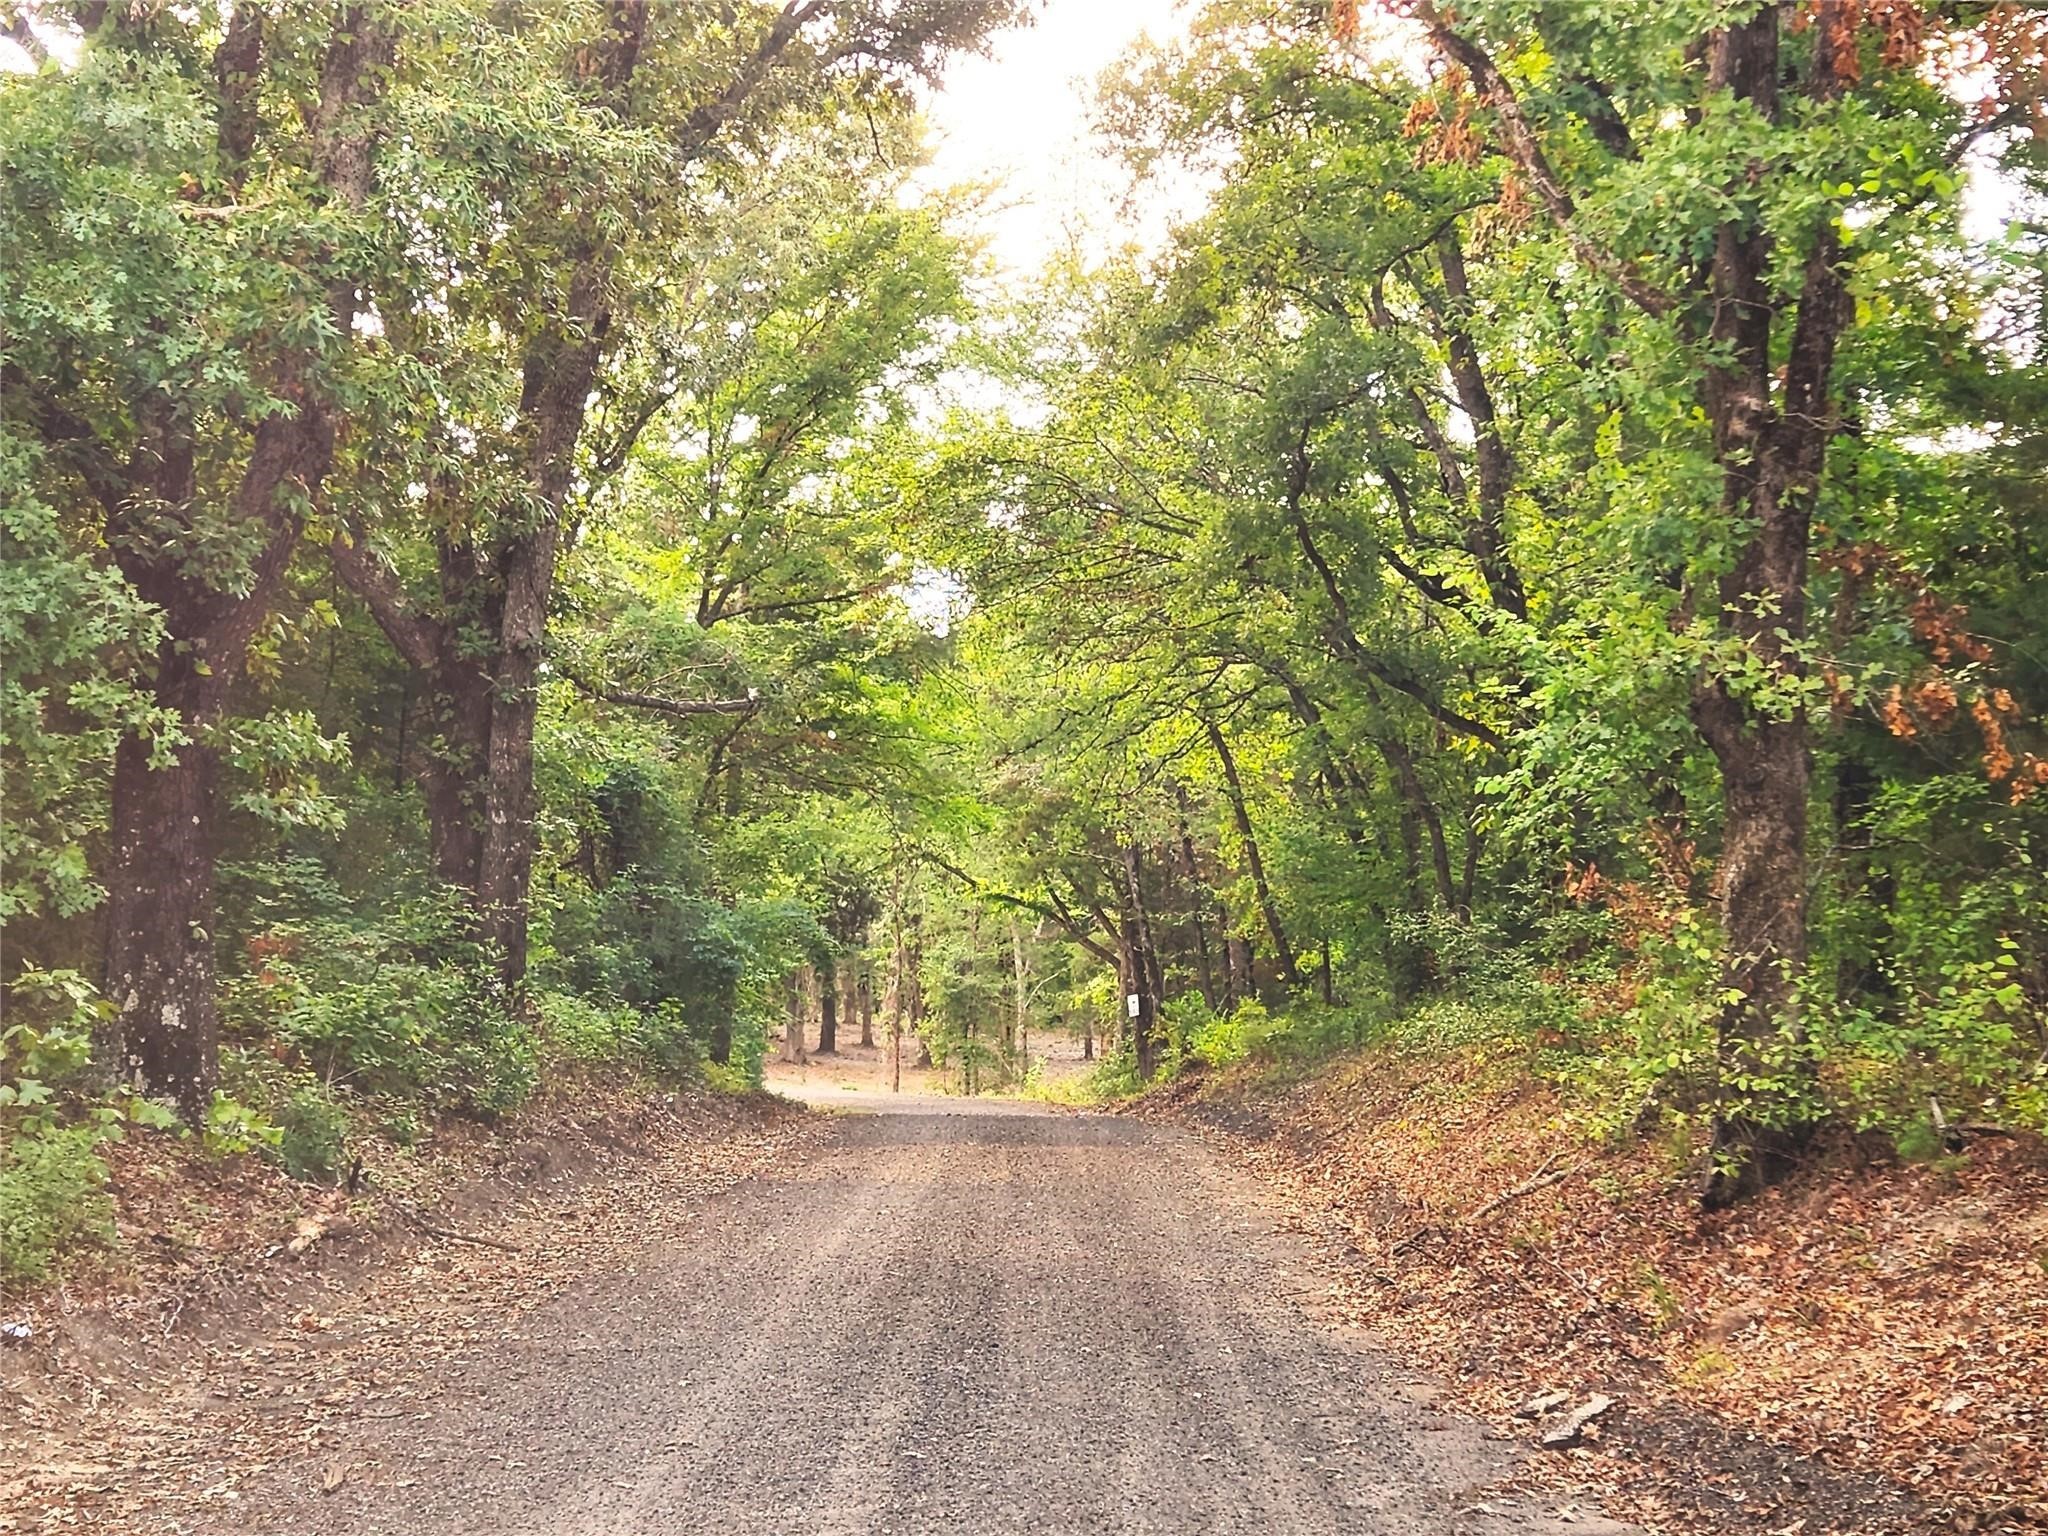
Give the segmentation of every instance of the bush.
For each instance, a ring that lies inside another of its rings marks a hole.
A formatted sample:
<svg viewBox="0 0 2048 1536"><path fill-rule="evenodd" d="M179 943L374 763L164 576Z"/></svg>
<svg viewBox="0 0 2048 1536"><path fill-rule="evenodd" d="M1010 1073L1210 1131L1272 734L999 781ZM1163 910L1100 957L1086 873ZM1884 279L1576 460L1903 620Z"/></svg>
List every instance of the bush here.
<svg viewBox="0 0 2048 1536"><path fill-rule="evenodd" d="M0 1021L0 1111L12 1111L29 1121L47 1114L56 1094L82 1080L90 1065L92 1029L111 1009L75 970L43 971L29 966L8 985L13 998Z"/></svg>
<svg viewBox="0 0 2048 1536"><path fill-rule="evenodd" d="M699 1078L705 1059L705 1054L682 1004L675 1000L667 1000L641 1014L633 1042L645 1065L658 1078L672 1083Z"/></svg>
<svg viewBox="0 0 2048 1536"><path fill-rule="evenodd" d="M265 1113L217 1090L202 1125L202 1142L207 1151L217 1156L257 1153L277 1154L284 1133Z"/></svg>
<svg viewBox="0 0 2048 1536"><path fill-rule="evenodd" d="M435 1096L442 1105L495 1118L515 1109L530 1097L538 1083L540 1059L537 1041L529 1026L491 1007L479 1011L448 1051L449 1071L443 1076Z"/></svg>
<svg viewBox="0 0 2048 1536"><path fill-rule="evenodd" d="M308 1083L295 1090L286 1100L275 1118L280 1134L278 1153L288 1174L297 1180L334 1181L345 1166L350 1119L346 1110L329 1090L318 1084Z"/></svg>
<svg viewBox="0 0 2048 1536"><path fill-rule="evenodd" d="M1167 1004L1163 1012L1171 1056L1177 1060L1191 1057L1210 1067L1223 1067L1254 1059L1270 1059L1278 1053L1278 1045L1286 1033L1286 1018L1275 1019L1258 1000L1247 1000L1228 1014L1212 1014L1201 997L1190 995Z"/></svg>
<svg viewBox="0 0 2048 1536"><path fill-rule="evenodd" d="M106 1133L91 1125L17 1135L0 1146L0 1284L15 1285L42 1279L62 1247L81 1241L107 1242L113 1238L112 1202L103 1191L108 1171L97 1150Z"/></svg>
<svg viewBox="0 0 2048 1536"><path fill-rule="evenodd" d="M366 1096L420 1100L434 1108L493 1116L515 1107L530 1095L538 1077L538 1047L530 1026L510 1014L498 989L490 954L463 937L460 916L439 899L402 906L372 922L354 924L323 918L283 922L249 941L253 972L234 979L227 992L227 1015L241 1036L282 1043L291 1062L322 1083Z"/></svg>
<svg viewBox="0 0 2048 1536"><path fill-rule="evenodd" d="M638 1018L634 1010L620 1006L605 1006L567 991L541 991L534 995L534 1010L539 1023L542 1040L551 1053L564 1059L592 1064L617 1060L630 1046Z"/></svg>
<svg viewBox="0 0 2048 1536"><path fill-rule="evenodd" d="M1126 1042L1114 1050L1106 1050L1094 1068L1081 1077L1075 1095L1076 1100L1097 1101L1124 1098L1140 1092L1147 1085L1139 1076L1134 1052Z"/></svg>

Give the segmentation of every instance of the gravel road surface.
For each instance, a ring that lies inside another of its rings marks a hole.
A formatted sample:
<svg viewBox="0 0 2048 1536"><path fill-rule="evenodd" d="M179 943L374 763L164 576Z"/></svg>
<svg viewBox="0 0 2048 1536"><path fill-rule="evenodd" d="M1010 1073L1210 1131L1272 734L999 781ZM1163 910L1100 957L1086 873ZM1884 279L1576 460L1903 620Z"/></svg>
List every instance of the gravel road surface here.
<svg viewBox="0 0 2048 1536"><path fill-rule="evenodd" d="M1253 1190L1192 1141L1130 1119L936 1098L839 1094L833 1132L783 1166L712 1199L685 1239L651 1244L631 1273L591 1273L539 1309L523 1333L440 1369L432 1413L355 1426L337 1455L253 1485L218 1530L408 1536L662 1536L672 1533L976 1533L1207 1533L1266 1536L1282 1533L1623 1533L1587 1510L1552 1511L1490 1493L1512 1450L1434 1402L1434 1391L1354 1335L1311 1315L1316 1283Z"/></svg>

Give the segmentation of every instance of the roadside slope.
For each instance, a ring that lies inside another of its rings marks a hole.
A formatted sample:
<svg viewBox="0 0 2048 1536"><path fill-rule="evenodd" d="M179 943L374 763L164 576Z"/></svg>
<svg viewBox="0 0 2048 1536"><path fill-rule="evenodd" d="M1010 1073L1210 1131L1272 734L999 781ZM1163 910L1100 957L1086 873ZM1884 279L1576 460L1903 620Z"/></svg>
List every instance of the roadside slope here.
<svg viewBox="0 0 2048 1536"><path fill-rule="evenodd" d="M1623 1408L1596 1428L1608 1452L1571 1453L1611 1487L1616 1509L1668 1510L1698 1529L1876 1533L2048 1529L2048 1170L2038 1148L2000 1139L1972 1142L1969 1157L1908 1166L1839 1144L1797 1180L1746 1207L1708 1219L1693 1203L1681 1145L1641 1141L1599 1148L1579 1140L1561 1103L1526 1075L1469 1051L1421 1057L1369 1050L1300 1075L1246 1071L1188 1077L1137 1102L1138 1114L1191 1128L1253 1172L1284 1204L1338 1277L1329 1294L1336 1309L1460 1384L1460 1399L1497 1419L1542 1390L1617 1393Z"/></svg>
<svg viewBox="0 0 2048 1536"><path fill-rule="evenodd" d="M337 1424L399 1415L445 1358L512 1330L570 1277L624 1263L652 1238L691 1220L695 1202L787 1154L819 1127L777 1098L581 1082L573 1092L536 1101L498 1128L445 1126L431 1155L380 1158L358 1199L296 1183L256 1160L151 1156L148 1146L120 1148L122 1248L6 1308L29 1336L0 1344L0 1532L63 1527L133 1531L148 1511L236 1507L244 1480L317 1451ZM167 1229L187 1236L173 1245L156 1236Z"/></svg>

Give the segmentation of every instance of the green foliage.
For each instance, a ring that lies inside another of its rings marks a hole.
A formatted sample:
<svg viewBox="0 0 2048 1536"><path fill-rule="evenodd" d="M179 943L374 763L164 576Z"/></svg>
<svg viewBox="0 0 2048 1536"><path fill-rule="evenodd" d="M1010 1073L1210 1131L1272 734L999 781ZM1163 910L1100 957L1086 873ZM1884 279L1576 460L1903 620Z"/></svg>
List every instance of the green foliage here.
<svg viewBox="0 0 2048 1536"><path fill-rule="evenodd" d="M385 903L349 902L316 866L239 868L232 878L249 892L248 912L261 923L244 940L250 964L228 982L223 1007L232 1030L249 1041L271 1041L289 1062L323 1086L358 1098L417 1098L431 1108L494 1116L515 1108L529 1096L538 1080L538 1054L532 1028L506 1006L492 979L487 955L471 940L461 907L442 893Z"/></svg>
<svg viewBox="0 0 2048 1536"><path fill-rule="evenodd" d="M683 1004L674 1000L667 1000L639 1014L632 1042L658 1080L676 1082L693 1080L699 1076L705 1063L704 1045L698 1033L693 1028Z"/></svg>
<svg viewBox="0 0 2048 1536"><path fill-rule="evenodd" d="M0 1114L18 1190L90 1184L90 1138L168 1112L108 1095L90 1060L110 1010L93 992L114 757L219 765L219 911L202 922L222 984L229 1084L199 1134L330 1180L359 1122L410 1141L442 1114L503 1115L561 1065L752 1086L799 973L865 966L968 1088L1009 1082L1015 1033L1095 1020L1105 1057L1077 1094L1139 1087L1125 991L1159 1005L1152 1068L1298 1062L1352 1046L1472 1054L1555 1084L1598 1126L1839 1117L1924 1149L1934 1114L2048 1126L2048 886L2041 875L2048 611L2038 220L1986 242L1966 228L1965 142L2015 199L2040 195L2041 153L1863 34L1860 67L1820 82L1815 30L1782 25L1778 107L1743 102L1690 60L1715 6L1667 5L1610 28L1514 0L1459 4L1456 35L1499 63L1572 208L1534 195L1492 87L1367 59L1330 35L1332 8L1217 0L1177 44L1141 49L1104 91L1105 146L1141 176L1192 177L1210 193L1156 253L1054 272L1021 303L996 307L944 200L904 196L918 148L913 83L1014 12L1004 1L830 7L758 76L748 66L777 6L655 7L631 88L602 103L588 69L596 0L516 10L456 0L377 9L390 59L358 113L375 172L364 210L323 186L315 103L339 12L283 10L268 24L246 163L226 128L214 7L110 16L64 67L0 76L0 653L0 920L8 924ZM1715 908L1741 779L1701 732L1714 702L1801 735L1807 961L1767 1019L1743 1021ZM1770 447L1812 425L1827 451L1779 488L1806 521L1803 591L1747 590L1757 518L1715 415L1736 363L1712 280L1731 233L1754 233ZM479 778L501 720L534 702L532 782L510 785L533 887L523 992L459 850L509 803ZM321 471L244 506L257 437L319 404L342 426ZM1814 401L1785 400L1814 273L1841 274L1840 333ZM1928 15L1931 40L1970 56L1972 18ZM557 383L575 406L541 432L531 405ZM742 83L710 141L697 108ZM133 465L189 470L137 488Z"/></svg>
<svg viewBox="0 0 2048 1536"><path fill-rule="evenodd" d="M280 1150L286 1133L263 1112L217 1091L206 1113L200 1131L205 1149L216 1156L230 1156L257 1153L276 1155Z"/></svg>
<svg viewBox="0 0 2048 1536"><path fill-rule="evenodd" d="M1617 1130L1659 1116L1791 1132L1829 1115L1915 1138L1937 1100L1950 1115L2041 1125L2048 924L2036 850L2042 726L2040 435L2024 422L2040 401L2038 232L1985 247L1963 229L1965 109L1857 21L1860 66L1827 76L1813 37L1766 13L1783 55L1773 98L1747 102L1678 64L1706 26L1698 6L1596 30L1510 1L1459 6L1447 28L1501 67L1574 210L1543 206L1485 87L1332 57L1323 14L1216 3L1183 41L1139 52L1105 93L1111 140L1140 176L1228 166L1208 204L1157 257L1082 274L1045 294L1044 332L1085 341L1009 363L1034 411L960 426L934 482L933 541L975 588L962 649L981 717L969 728L994 827L966 843L973 875L1059 929L1042 947L1129 978L1132 941L1155 948L1143 986L1163 993L1166 1063L1308 1054L1370 1039L1410 1052L1471 1051L1558 1084L1589 1119ZM1811 474L1806 590L1758 588L1744 469L1715 437L1728 351L1703 285L1734 229L1757 231L1773 339L1754 366L1772 412L1784 412L1793 325L1819 315L1828 271L1847 282L1838 350L1818 380L1831 428ZM1743 903L1808 901L1809 959L1749 976L1719 931L1714 869L1758 856L1731 845L1746 774L1792 773L1706 735L1712 697L1745 723L1795 723L1817 767L1785 892ZM1253 988L1273 1010L1254 1032L1211 1015L1222 936L1258 947ZM2014 141L1998 173L2040 195L2041 157ZM999 511L979 521L949 514L969 489ZM1941 44L1984 41L1951 17ZM1991 343L1999 313L2029 339Z"/></svg>
<svg viewBox="0 0 2048 1536"><path fill-rule="evenodd" d="M588 65L617 17L592 0L517 13L460 0L424 7L273 15L250 59L223 55L243 34L212 8L77 18L78 47L44 70L0 73L0 565L0 905L10 997L0 1044L0 1133L163 1118L155 1101L108 1099L87 1058L153 1015L127 995L115 1020L85 984L101 941L94 906L155 877L150 849L108 843L111 770L183 763L220 776L211 846L174 853L217 881L219 909L188 914L220 977L227 1085L195 1129L211 1149L276 1155L296 1177L335 1177L359 1120L409 1139L443 1113L502 1115L532 1094L552 1061L753 1085L788 972L864 944L893 815L943 796L921 690L946 657L906 604L902 505L916 485L917 418L968 316L971 259L939 203L898 196L918 159L912 86L1016 14L1009 1L833 7L768 48L780 7L657 8L632 49L633 85L601 88ZM436 855L407 780L448 774L479 821L482 748L448 709L444 673L476 669L500 713L527 684L489 675L513 649L541 664L530 829L516 829L536 881L527 989L512 944L480 945L479 882ZM493 629L520 581L538 581L541 633L510 640ZM568 406L536 431L535 378L554 367ZM343 110L324 98L358 50L375 62ZM445 640L439 667L425 667L393 612ZM388 584L335 582L339 538ZM360 162L370 173L361 204L333 177Z"/></svg>
<svg viewBox="0 0 2048 1536"><path fill-rule="evenodd" d="M0 779L0 923L43 915L69 917L95 906L104 896L87 860L90 841L106 825L105 786L116 740L123 731L160 732L171 724L124 672L124 663L153 650L161 632L160 616L113 570L66 540L62 518L38 488L44 457L0 411L0 566L8 575L0 590Z"/></svg>
<svg viewBox="0 0 2048 1536"><path fill-rule="evenodd" d="M548 990L537 993L533 1000L543 1051L565 1060L586 1064L599 1064L618 1060L630 1045L638 1019L638 1011L621 1005L605 1006L577 993Z"/></svg>
<svg viewBox="0 0 2048 1536"><path fill-rule="evenodd" d="M43 971L25 965L7 986L11 999L0 1022L0 1126L10 1114L20 1123L39 1123L49 1118L58 1093L81 1082L91 1061L93 1032L109 1012L106 1003L76 971Z"/></svg>
<svg viewBox="0 0 2048 1536"><path fill-rule="evenodd" d="M295 1089L278 1110L276 1120L279 1136L276 1150L288 1174L296 1179L331 1183L345 1169L351 1120L348 1109L333 1092L316 1083L306 1083Z"/></svg>
<svg viewBox="0 0 2048 1536"><path fill-rule="evenodd" d="M0 1287L11 1287L42 1279L66 1246L82 1242L112 1241L112 1203L103 1190L108 1170L96 1151L106 1134L94 1125L25 1132L0 1140Z"/></svg>
<svg viewBox="0 0 2048 1536"><path fill-rule="evenodd" d="M1258 999L1247 1000L1229 1012L1219 1015L1210 1013L1197 996L1180 999L1163 1013L1170 1037L1184 1054L1212 1068L1222 1068L1249 1061L1271 1061L1290 1037L1289 1021L1272 1016Z"/></svg>
<svg viewBox="0 0 2048 1536"><path fill-rule="evenodd" d="M1135 1095L1150 1085L1139 1074L1135 1053L1128 1049L1105 1050L1094 1068L1081 1076L1069 1093L1070 1101L1083 1103L1115 1101Z"/></svg>

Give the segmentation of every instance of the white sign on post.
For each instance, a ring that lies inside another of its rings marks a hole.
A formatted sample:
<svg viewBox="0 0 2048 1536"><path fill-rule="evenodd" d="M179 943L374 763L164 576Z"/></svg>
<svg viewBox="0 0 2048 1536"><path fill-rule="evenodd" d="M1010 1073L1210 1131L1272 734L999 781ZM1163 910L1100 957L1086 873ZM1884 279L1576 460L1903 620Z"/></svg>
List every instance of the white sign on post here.
<svg viewBox="0 0 2048 1536"><path fill-rule="evenodd" d="M1136 1019L1140 1016L1141 1008L1141 997L1137 994L1127 994L1126 1001L1128 1017Z"/></svg>

